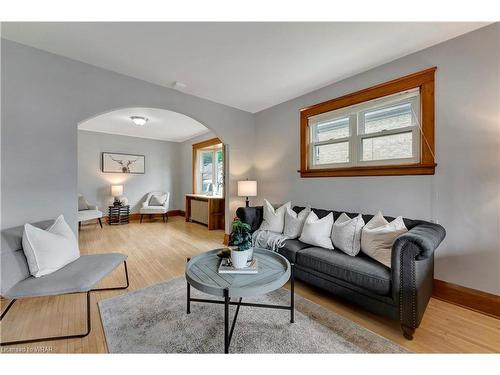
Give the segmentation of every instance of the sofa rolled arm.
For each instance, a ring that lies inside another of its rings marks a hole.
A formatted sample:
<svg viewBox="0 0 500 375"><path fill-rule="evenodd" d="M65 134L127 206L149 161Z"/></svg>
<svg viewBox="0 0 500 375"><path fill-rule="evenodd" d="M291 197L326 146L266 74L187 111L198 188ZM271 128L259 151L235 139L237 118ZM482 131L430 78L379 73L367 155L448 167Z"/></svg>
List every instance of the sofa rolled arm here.
<svg viewBox="0 0 500 375"><path fill-rule="evenodd" d="M410 242L417 246L419 250L417 254L415 255L417 260L428 258L432 256L434 252L445 237L446 233L445 229L441 225L432 223L423 223L417 225L409 231L398 237L393 246L392 258L391 261L396 262L401 258L399 253L406 243Z"/></svg>
<svg viewBox="0 0 500 375"><path fill-rule="evenodd" d="M434 252L445 237L446 231L441 225L430 223L422 222L406 233L398 237L393 245L391 258L392 288L392 298L399 305L400 313L400 322L407 338L412 337L412 330L418 327L428 302L432 294L432 289L434 274Z"/></svg>
<svg viewBox="0 0 500 375"><path fill-rule="evenodd" d="M255 231L259 228L261 223L263 219L263 206L258 206L256 207L240 207L236 210L236 214L239 219L244 223L249 224L251 228L251 232Z"/></svg>

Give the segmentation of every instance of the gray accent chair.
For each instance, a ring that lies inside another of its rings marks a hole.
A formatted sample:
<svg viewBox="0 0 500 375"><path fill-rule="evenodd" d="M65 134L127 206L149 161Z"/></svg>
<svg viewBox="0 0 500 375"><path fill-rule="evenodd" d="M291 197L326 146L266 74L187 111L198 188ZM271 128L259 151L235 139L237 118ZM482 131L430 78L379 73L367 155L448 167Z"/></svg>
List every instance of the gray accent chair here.
<svg viewBox="0 0 500 375"><path fill-rule="evenodd" d="M392 269L360 252L357 256L352 257L339 250L330 250L310 245L295 239L286 240L283 247L277 251L295 265L295 278L320 288L370 311L399 321L405 338L411 340L415 331L421 321L432 292L434 265L434 252L446 235L445 229L440 225L424 221L403 218L408 231L397 238L392 249ZM263 207L239 207L236 213L240 220L250 225L252 232L258 229L263 219ZM318 217L323 218L332 211L335 221L343 212L312 208ZM374 215L363 215L366 224ZM295 212L299 212L305 207L292 207ZM345 212L352 218L359 214ZM386 217L387 221L393 221L393 217Z"/></svg>
<svg viewBox="0 0 500 375"><path fill-rule="evenodd" d="M0 343L1 346L15 344L85 337L91 332L90 292L95 291L125 289L129 287L129 281L126 261L127 256L120 253L113 253L82 255L78 259L55 272L48 275L37 278L30 275L28 264L22 248L22 238L24 225L2 230L1 235L0 266L1 266L0 285L1 297L11 300L0 316L1 321L17 299L77 293L86 293L87 307L87 328L85 333L66 336L58 336L19 340ZM94 289L96 285L105 277L123 263L124 267L126 282L125 286ZM44 229L48 228L54 221L50 220L32 224L35 226Z"/></svg>

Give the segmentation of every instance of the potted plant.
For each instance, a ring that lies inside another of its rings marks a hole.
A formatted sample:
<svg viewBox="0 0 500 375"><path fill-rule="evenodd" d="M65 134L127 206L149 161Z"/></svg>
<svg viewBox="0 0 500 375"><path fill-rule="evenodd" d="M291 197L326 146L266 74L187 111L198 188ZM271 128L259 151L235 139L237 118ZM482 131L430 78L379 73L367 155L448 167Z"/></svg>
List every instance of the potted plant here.
<svg viewBox="0 0 500 375"><path fill-rule="evenodd" d="M250 233L251 227L247 224L236 218L232 224L232 231L230 235L229 242L229 246L231 246L231 262L235 268L244 268L253 255L252 241L252 237Z"/></svg>

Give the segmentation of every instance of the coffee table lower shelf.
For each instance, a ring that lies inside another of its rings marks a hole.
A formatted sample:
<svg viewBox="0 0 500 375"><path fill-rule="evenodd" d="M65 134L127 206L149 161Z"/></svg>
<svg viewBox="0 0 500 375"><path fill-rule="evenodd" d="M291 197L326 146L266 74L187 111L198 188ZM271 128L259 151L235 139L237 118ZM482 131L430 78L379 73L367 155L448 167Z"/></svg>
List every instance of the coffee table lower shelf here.
<svg viewBox="0 0 500 375"><path fill-rule="evenodd" d="M243 302L241 296L238 301L231 301L228 288L224 289L224 300L218 300L195 298L191 298L191 285L187 281L187 314L191 314L191 302L218 304L224 304L224 352L225 354L229 353L230 342L232 337L239 312L241 306L250 307L275 309L290 310L290 323L294 323L294 265L292 262L290 269L290 305L276 305L253 303ZM231 325L229 330L229 306L231 305L237 306Z"/></svg>

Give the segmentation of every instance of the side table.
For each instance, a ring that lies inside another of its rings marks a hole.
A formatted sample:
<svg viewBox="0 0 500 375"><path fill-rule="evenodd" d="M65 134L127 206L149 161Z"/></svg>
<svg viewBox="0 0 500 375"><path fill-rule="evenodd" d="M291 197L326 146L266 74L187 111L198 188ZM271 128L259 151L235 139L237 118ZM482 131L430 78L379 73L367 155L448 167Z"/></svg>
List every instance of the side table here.
<svg viewBox="0 0 500 375"><path fill-rule="evenodd" d="M121 206L108 206L109 210L108 211L108 224L111 225L119 225L128 224L129 222L130 205L123 205Z"/></svg>
<svg viewBox="0 0 500 375"><path fill-rule="evenodd" d="M294 265L281 255L269 250L254 247L254 256L258 261L258 274L218 274L220 260L217 255L220 249L212 250L198 255L188 260L185 272L187 284L187 314L191 314L191 302L201 303L224 304L224 353L229 353L229 349L240 307L270 308L290 311L290 323L294 323ZM282 287L290 279L290 304L275 305L247 302L242 302L243 298L264 295ZM191 286L207 294L217 297L223 297L225 300L215 299L195 298L191 297ZM229 305L237 306L231 324L229 314Z"/></svg>

